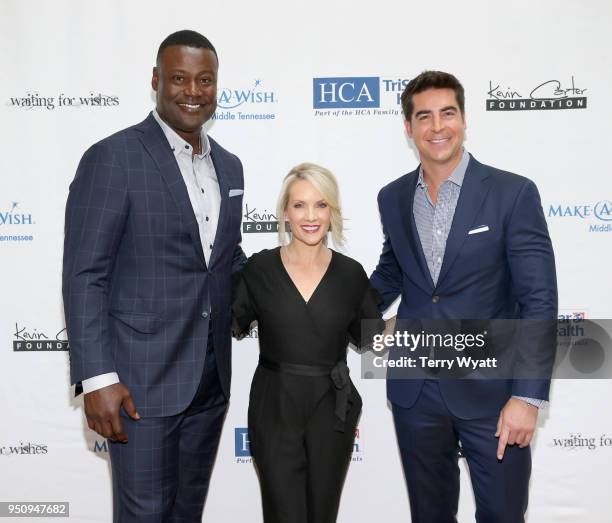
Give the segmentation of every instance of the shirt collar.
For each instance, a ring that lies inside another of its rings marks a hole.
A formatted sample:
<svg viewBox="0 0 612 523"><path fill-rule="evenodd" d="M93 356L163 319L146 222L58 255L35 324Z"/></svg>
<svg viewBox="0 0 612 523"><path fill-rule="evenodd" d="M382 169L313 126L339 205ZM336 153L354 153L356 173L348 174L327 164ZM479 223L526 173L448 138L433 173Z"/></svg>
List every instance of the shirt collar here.
<svg viewBox="0 0 612 523"><path fill-rule="evenodd" d="M459 187L461 187L465 176L470 157L469 154L465 148L463 148L462 158L447 180L453 183ZM419 168L417 186L424 187L428 187L424 180L424 175L422 165L420 165Z"/></svg>
<svg viewBox="0 0 612 523"><path fill-rule="evenodd" d="M152 112L153 116L161 128L175 156L186 153L192 156L192 146L180 136L159 116L159 115L155 108ZM201 131L202 154L197 157L205 157L210 154L210 148L211 150L210 142L203 127Z"/></svg>

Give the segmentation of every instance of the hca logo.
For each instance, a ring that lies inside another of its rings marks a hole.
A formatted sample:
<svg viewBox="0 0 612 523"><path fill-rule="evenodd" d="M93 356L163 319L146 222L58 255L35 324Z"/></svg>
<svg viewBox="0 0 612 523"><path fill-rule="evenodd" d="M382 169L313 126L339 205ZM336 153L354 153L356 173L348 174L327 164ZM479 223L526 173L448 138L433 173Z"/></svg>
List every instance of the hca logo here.
<svg viewBox="0 0 612 523"><path fill-rule="evenodd" d="M251 457L249 437L247 428L239 427L235 427L235 457Z"/></svg>
<svg viewBox="0 0 612 523"><path fill-rule="evenodd" d="M376 108L380 107L380 77L331 77L329 78L313 78L313 108L318 109L349 108Z"/></svg>

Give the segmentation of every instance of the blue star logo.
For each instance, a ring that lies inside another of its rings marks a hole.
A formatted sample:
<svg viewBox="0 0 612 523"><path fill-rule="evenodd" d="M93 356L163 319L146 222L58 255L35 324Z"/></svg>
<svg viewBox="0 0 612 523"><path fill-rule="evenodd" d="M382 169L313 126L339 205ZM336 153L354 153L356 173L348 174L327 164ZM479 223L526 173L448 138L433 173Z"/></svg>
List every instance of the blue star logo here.
<svg viewBox="0 0 612 523"><path fill-rule="evenodd" d="M14 201L11 204L11 211L12 211L18 206L18 202Z"/></svg>

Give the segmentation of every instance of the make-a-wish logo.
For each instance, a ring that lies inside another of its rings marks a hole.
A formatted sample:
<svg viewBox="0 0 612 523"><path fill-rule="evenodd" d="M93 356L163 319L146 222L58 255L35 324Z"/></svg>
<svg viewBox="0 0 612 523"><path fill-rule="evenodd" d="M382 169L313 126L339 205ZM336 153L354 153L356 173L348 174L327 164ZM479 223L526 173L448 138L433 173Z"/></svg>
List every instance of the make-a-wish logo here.
<svg viewBox="0 0 612 523"><path fill-rule="evenodd" d="M36 328L32 328L16 322L13 337L13 351L18 352L28 352L67 351L69 348L69 343L67 337L67 329L63 328L52 335L49 335L45 332Z"/></svg>
<svg viewBox="0 0 612 523"><path fill-rule="evenodd" d="M16 201L12 201L8 209L4 212L0 211L0 226L25 225L32 225L35 223L31 213L25 211L20 207L20 203Z"/></svg>
<svg viewBox="0 0 612 523"><path fill-rule="evenodd" d="M28 230L35 222L31 213L22 208L19 202L15 201L11 201L9 206L4 211L0 211L0 243L9 242L33 241L34 236L30 234Z"/></svg>
<svg viewBox="0 0 612 523"><path fill-rule="evenodd" d="M107 440L99 440L97 439L93 441L92 451L95 453L102 453L106 454L109 452L108 447Z"/></svg>
<svg viewBox="0 0 612 523"><path fill-rule="evenodd" d="M252 457L250 448L250 444L248 432L248 428L244 427L235 427L234 429L235 451L236 463L252 463Z"/></svg>
<svg viewBox="0 0 612 523"><path fill-rule="evenodd" d="M395 116L401 114L401 94L410 79L399 77L391 77L369 76L367 77L327 77L313 78L313 106L315 116L331 116L335 117L354 116Z"/></svg>
<svg viewBox="0 0 612 523"><path fill-rule="evenodd" d="M588 221L588 232L612 232L612 201L608 200L601 200L595 203L567 204L550 204L548 210L547 217L551 219L565 219L570 220L574 219Z"/></svg>
<svg viewBox="0 0 612 523"><path fill-rule="evenodd" d="M245 233L278 233L278 221L276 215L266 209L259 209L256 207L251 207L247 204L245 204L245 210L243 215L242 232Z"/></svg>
<svg viewBox="0 0 612 523"><path fill-rule="evenodd" d="M218 91L217 100L217 111L213 116L213 120L272 120L276 119L276 112L270 110L270 106L278 102L276 91L263 89L262 80L256 79L251 87L245 88L223 88Z"/></svg>
<svg viewBox="0 0 612 523"><path fill-rule="evenodd" d="M586 88L577 87L574 76L571 76L571 83L564 83L560 80L554 79L544 81L533 87L520 90L514 87L504 86L499 82L489 80L489 88L487 92L486 111L548 110L569 109L587 109Z"/></svg>

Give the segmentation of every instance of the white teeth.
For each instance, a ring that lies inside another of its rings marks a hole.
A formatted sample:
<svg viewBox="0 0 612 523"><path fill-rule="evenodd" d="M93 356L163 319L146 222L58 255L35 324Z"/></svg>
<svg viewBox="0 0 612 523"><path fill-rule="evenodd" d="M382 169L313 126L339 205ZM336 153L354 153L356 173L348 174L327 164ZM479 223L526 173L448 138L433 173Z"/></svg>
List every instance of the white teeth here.
<svg viewBox="0 0 612 523"><path fill-rule="evenodd" d="M196 109L200 107L200 105L198 104L194 105L192 104L188 104L184 103L186 104L178 104L185 107L186 107L190 109Z"/></svg>

